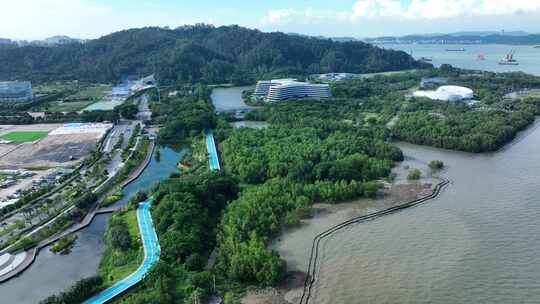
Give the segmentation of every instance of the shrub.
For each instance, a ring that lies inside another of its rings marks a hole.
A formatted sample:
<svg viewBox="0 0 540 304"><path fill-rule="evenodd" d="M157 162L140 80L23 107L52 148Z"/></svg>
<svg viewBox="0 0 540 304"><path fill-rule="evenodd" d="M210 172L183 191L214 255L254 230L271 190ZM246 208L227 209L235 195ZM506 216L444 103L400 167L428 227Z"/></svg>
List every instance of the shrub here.
<svg viewBox="0 0 540 304"><path fill-rule="evenodd" d="M287 212L285 216L285 225L289 227L293 227L299 225L300 223L300 218L297 212L293 210L294 211Z"/></svg>
<svg viewBox="0 0 540 304"><path fill-rule="evenodd" d="M444 163L442 161L438 160L433 160L429 163L429 167L433 170L439 170L443 168L444 167Z"/></svg>
<svg viewBox="0 0 540 304"><path fill-rule="evenodd" d="M415 169L410 170L407 177L410 180L417 180L421 178L421 171L415 168Z"/></svg>

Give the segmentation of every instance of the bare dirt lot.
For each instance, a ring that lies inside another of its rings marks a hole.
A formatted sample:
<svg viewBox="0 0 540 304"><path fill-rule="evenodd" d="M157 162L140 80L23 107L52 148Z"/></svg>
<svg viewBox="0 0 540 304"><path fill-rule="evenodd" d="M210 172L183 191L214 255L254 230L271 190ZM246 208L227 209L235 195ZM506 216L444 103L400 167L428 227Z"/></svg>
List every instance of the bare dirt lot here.
<svg viewBox="0 0 540 304"><path fill-rule="evenodd" d="M90 134L77 134L55 135L48 136L44 138L36 143L26 143L22 144L15 150L0 158L0 168L5 168L7 169L20 168L54 167L58 166L69 165L87 155L96 145L96 134L88 133Z"/></svg>
<svg viewBox="0 0 540 304"><path fill-rule="evenodd" d="M74 134L50 135L33 142L20 143L0 144L0 169L16 169L23 168L27 169L40 168L53 168L61 166L70 166L91 152L95 148L99 133L76 133ZM0 135L16 131L52 131L63 125L55 124L37 124L35 125L0 125Z"/></svg>

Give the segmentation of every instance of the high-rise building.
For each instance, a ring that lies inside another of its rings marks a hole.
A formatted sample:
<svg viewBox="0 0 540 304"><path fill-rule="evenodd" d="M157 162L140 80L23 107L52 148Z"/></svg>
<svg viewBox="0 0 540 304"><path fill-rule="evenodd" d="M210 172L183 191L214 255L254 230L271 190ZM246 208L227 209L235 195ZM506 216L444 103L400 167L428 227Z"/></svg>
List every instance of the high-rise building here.
<svg viewBox="0 0 540 304"><path fill-rule="evenodd" d="M331 97L330 88L328 84L313 84L305 82L300 82L294 79L275 79L277 80L263 81L258 81L255 90L254 95L258 97L263 98L267 101L279 101L291 98L299 98L318 99Z"/></svg>
<svg viewBox="0 0 540 304"><path fill-rule="evenodd" d="M0 82L0 102L24 102L31 101L33 97L32 92L32 87L30 81L8 81L6 82Z"/></svg>

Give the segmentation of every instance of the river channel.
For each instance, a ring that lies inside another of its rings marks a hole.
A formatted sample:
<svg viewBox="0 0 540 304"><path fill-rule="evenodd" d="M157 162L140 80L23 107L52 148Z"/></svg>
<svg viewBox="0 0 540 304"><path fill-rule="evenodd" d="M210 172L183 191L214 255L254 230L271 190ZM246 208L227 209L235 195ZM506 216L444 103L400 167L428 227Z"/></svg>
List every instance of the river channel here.
<svg viewBox="0 0 540 304"><path fill-rule="evenodd" d="M473 154L450 151L403 143L398 144L406 155L406 164L426 168L427 162L434 159L442 159L448 168L441 174L452 181L439 198L419 206L350 227L332 236L322 244L320 265L311 303L338 303L342 304L377 303L540 303L540 192L540 122L537 122L500 152L485 154ZM311 240L314 233L334 224L331 216L310 222L306 227L282 236L276 247L286 259L291 270L306 271L310 248L294 245L304 239Z"/></svg>
<svg viewBox="0 0 540 304"><path fill-rule="evenodd" d="M64 290L83 278L96 275L101 257L104 251L103 235L109 215L101 215L96 217L90 226L78 233L78 238L70 254L66 255L53 254L48 248L42 249L33 264L19 276L0 285L0 303L35 304L49 296ZM160 162L153 157L149 165L138 178L124 189L124 198L116 204L121 205L127 203L129 197L139 190L146 190L150 188L157 182L166 178L173 172L178 172L176 165L187 150L176 151L166 147L160 147Z"/></svg>

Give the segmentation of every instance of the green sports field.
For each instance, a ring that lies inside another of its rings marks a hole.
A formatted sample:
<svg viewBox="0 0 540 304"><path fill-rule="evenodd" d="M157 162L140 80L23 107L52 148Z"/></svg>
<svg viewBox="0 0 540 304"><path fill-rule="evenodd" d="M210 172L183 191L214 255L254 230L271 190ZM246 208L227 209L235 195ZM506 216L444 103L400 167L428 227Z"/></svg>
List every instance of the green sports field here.
<svg viewBox="0 0 540 304"><path fill-rule="evenodd" d="M3 135L0 137L1 139L16 142L28 142L36 140L41 138L47 136L49 132L47 131L14 131Z"/></svg>

